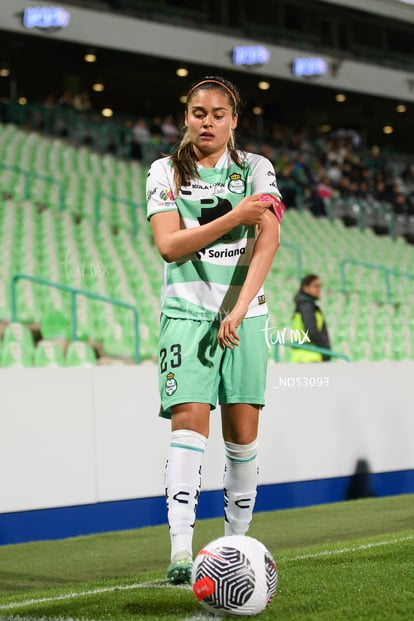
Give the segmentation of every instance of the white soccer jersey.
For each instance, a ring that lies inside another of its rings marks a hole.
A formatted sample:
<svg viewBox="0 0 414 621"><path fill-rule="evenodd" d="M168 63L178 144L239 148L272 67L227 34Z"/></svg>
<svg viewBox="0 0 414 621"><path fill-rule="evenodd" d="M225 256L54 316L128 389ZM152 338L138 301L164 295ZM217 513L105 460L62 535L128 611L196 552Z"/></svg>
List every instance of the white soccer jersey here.
<svg viewBox="0 0 414 621"><path fill-rule="evenodd" d="M231 311L237 300L248 270L255 242L255 227L240 225L206 247L173 263L165 263L164 280L161 301L162 312L169 317L215 320L222 318ZM147 180L147 217L165 211L179 211L182 228L196 227L216 219L234 208L246 196L258 193L273 194L280 198L274 167L270 161L258 154L246 153L246 165L242 168L236 165L227 150L213 168L199 168L199 178L192 179L190 185L181 188L178 197L174 197L174 174L169 157L158 159L151 166ZM250 304L246 317L261 315L268 312L262 288ZM240 153L242 161L244 156Z"/></svg>

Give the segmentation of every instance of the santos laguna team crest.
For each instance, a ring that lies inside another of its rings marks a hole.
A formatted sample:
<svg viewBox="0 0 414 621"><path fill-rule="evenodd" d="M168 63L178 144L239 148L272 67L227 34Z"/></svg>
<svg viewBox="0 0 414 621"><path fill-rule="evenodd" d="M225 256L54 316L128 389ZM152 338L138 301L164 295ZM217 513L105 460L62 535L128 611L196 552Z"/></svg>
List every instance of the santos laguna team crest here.
<svg viewBox="0 0 414 621"><path fill-rule="evenodd" d="M228 184L228 188L230 192L237 194L244 194L246 189L246 185L245 181L239 173L234 172L230 176Z"/></svg>
<svg viewBox="0 0 414 621"><path fill-rule="evenodd" d="M176 392L177 388L177 381L176 381L174 373L170 372L169 372L166 377L165 387L165 391L168 396L171 396Z"/></svg>

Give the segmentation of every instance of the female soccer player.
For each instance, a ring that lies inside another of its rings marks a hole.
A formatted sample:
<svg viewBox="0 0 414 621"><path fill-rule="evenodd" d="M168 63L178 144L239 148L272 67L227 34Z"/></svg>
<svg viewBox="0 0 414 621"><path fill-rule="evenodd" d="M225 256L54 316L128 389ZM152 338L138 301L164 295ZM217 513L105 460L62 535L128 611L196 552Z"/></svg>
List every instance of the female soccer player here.
<svg viewBox="0 0 414 621"><path fill-rule="evenodd" d="M201 483L201 465L208 438L210 410L220 402L225 455L224 498L225 534L245 534L252 519L257 483L257 437L259 413L264 401L268 353L264 336L267 309L262 286L279 245L280 220L284 211L272 164L260 155L235 150L234 133L238 119L239 95L234 85L220 77L207 77L192 86L187 97L184 132L177 150L170 156L155 160L150 169L147 182L148 212L157 249L165 262L165 274L161 304L162 308L159 345L159 386L161 401L160 415L171 419L171 438L165 474L165 482L171 543L171 562L167 571L167 579L175 584L190 581L192 565L192 538Z"/></svg>

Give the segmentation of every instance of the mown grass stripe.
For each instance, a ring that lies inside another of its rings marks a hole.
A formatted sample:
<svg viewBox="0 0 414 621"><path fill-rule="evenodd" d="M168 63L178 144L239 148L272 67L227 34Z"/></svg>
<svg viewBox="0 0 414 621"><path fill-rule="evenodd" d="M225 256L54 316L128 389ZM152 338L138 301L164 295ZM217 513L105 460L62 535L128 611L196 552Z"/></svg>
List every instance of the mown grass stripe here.
<svg viewBox="0 0 414 621"><path fill-rule="evenodd" d="M173 585L166 581L149 581L151 582L133 583L129 585L116 585L109 587L102 587L85 591L74 592L48 597L11 602L7 604L0 605L0 611L10 610L35 605L92 596L104 593L145 588L179 588L190 589L190 585ZM401 537L394 537L389 539L332 550L321 551L313 553L297 555L293 557L279 557L277 562L294 562L344 554L358 552L378 547L400 543L414 539L414 534Z"/></svg>
<svg viewBox="0 0 414 621"><path fill-rule="evenodd" d="M342 548L335 550L328 550L293 556L295 557L290 557L282 558L283 562L305 560L316 558L326 557L343 554L362 551L381 546L412 540L414 535L408 535L404 537L363 544L358 545L360 546L354 546L346 548Z"/></svg>

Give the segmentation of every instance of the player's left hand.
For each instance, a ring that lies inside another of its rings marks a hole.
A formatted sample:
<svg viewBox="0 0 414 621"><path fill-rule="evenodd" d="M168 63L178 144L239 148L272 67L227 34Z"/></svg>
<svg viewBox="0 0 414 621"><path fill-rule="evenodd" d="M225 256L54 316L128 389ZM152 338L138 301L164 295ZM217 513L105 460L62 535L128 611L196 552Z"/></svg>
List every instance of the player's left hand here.
<svg viewBox="0 0 414 621"><path fill-rule="evenodd" d="M219 345L223 351L225 347L232 349L239 344L240 338L237 332L237 328L241 323L247 311L247 307L238 309L236 306L222 321L218 333L217 338Z"/></svg>

